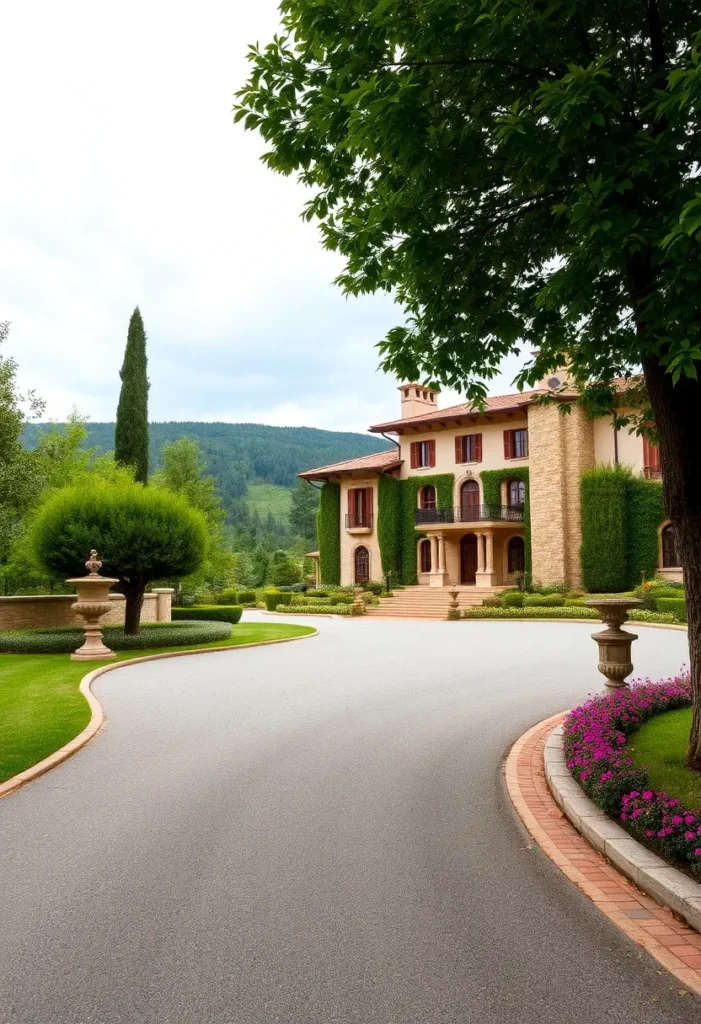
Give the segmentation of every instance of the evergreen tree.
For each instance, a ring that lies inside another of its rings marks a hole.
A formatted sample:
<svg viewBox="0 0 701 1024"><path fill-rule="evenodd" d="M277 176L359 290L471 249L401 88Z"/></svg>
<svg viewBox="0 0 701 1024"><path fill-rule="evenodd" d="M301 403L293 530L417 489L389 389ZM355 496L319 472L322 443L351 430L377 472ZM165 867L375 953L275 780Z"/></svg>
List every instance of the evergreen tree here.
<svg viewBox="0 0 701 1024"><path fill-rule="evenodd" d="M289 516L290 525L305 541L311 543L316 541L316 518L319 502L319 490L306 482L300 481L297 487L292 493L292 504Z"/></svg>
<svg viewBox="0 0 701 1024"><path fill-rule="evenodd" d="M148 477L148 397L149 384L147 374L146 337L141 313L137 305L132 315L129 326L124 361L120 374L122 383L115 426L115 459L121 464L132 467L137 481L146 484Z"/></svg>

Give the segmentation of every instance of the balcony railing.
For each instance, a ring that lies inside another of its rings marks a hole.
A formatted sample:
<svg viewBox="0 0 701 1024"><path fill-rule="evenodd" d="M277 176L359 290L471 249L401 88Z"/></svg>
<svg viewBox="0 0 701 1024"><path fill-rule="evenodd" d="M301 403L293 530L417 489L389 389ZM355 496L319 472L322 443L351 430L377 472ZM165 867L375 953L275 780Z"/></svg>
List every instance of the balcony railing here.
<svg viewBox="0 0 701 1024"><path fill-rule="evenodd" d="M373 529L373 514L360 512L362 513L350 513L346 514L346 529Z"/></svg>
<svg viewBox="0 0 701 1024"><path fill-rule="evenodd" d="M645 466L643 471L645 478L652 480L662 480L662 475L660 467L653 467Z"/></svg>
<svg viewBox="0 0 701 1024"><path fill-rule="evenodd" d="M415 515L416 525L446 524L484 522L508 522L521 523L525 520L523 506L475 505L470 504L457 507L449 508L417 509Z"/></svg>

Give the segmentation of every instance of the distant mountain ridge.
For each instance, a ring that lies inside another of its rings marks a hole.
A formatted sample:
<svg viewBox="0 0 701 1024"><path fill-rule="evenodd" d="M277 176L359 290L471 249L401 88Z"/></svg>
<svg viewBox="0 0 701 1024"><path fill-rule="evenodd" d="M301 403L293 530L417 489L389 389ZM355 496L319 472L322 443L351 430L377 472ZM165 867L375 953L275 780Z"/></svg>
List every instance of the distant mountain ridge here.
<svg viewBox="0 0 701 1024"><path fill-rule="evenodd" d="M198 441L207 462L207 471L216 479L225 505L236 499L245 497L248 483L262 482L290 488L296 481L296 474L303 470L385 450L393 446L374 436L350 432L339 432L307 427L280 427L261 424L175 421L150 424L150 470L157 468L160 449L164 443L187 437ZM114 449L114 423L88 423L85 446L107 452ZM24 441L28 448L34 447L39 431L48 425L32 424L26 428Z"/></svg>

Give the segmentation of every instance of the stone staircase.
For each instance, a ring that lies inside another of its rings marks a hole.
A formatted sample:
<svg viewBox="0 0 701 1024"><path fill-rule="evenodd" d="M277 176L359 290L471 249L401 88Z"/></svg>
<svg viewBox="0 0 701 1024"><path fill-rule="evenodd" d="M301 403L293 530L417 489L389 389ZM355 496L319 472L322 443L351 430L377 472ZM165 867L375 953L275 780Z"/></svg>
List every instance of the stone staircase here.
<svg viewBox="0 0 701 1024"><path fill-rule="evenodd" d="M375 618L403 618L446 619L451 602L450 589L425 586L412 586L402 590L396 590L393 598L382 598L379 605L368 607L366 615ZM499 590L487 587L461 586L456 588L459 593L459 608L463 609L469 606L481 605L484 599L495 595Z"/></svg>

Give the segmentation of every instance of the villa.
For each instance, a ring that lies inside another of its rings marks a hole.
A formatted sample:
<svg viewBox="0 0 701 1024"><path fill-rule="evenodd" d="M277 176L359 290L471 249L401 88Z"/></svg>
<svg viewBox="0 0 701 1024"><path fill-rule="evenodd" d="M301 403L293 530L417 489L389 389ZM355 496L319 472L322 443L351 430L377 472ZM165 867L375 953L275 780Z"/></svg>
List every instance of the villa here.
<svg viewBox="0 0 701 1024"><path fill-rule="evenodd" d="M628 585L635 585L644 574L662 573L672 579L682 578L672 532L663 512L658 451L654 444L626 429L615 430L611 419L591 419L576 401L564 416L559 403L571 398L559 377L551 377L533 391L489 398L482 412L466 404L439 409L437 390L417 384L400 385L401 417L368 428L394 442L392 450L302 472L301 479L323 484L318 525L321 581L351 584L386 578L387 573L406 584L436 588L471 587L483 594L514 584L525 571L541 584L562 583L593 588L583 567L582 546L608 545L607 536L596 536L594 523L603 517L587 513L583 475L597 467L609 467L617 482L627 478L626 507L597 509L633 530L625 550L633 552ZM549 391L555 401L545 404L533 400ZM639 523L634 519L639 507L649 510Z"/></svg>

